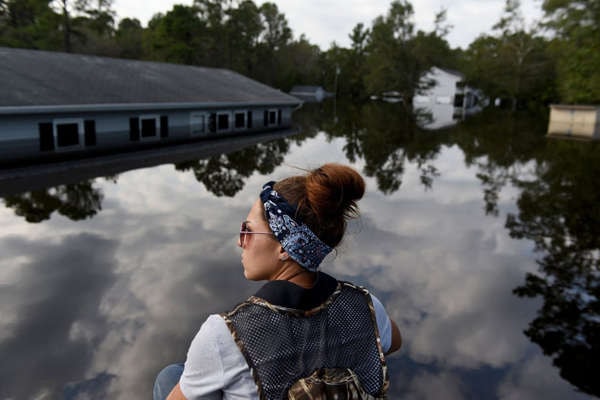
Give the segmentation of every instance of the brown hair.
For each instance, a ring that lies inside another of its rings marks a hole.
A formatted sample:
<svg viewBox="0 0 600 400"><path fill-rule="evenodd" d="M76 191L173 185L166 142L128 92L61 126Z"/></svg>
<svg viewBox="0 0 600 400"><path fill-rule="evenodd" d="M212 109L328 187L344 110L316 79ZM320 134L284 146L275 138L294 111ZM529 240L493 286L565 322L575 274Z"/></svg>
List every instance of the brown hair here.
<svg viewBox="0 0 600 400"><path fill-rule="evenodd" d="M274 187L289 203L297 207L296 217L306 224L323 242L332 247L337 246L342 239L346 229L347 220L358 216L359 212L356 201L363 197L365 190L365 183L361 175L353 169L344 165L332 163L328 163L303 175L290 177L277 182Z"/></svg>

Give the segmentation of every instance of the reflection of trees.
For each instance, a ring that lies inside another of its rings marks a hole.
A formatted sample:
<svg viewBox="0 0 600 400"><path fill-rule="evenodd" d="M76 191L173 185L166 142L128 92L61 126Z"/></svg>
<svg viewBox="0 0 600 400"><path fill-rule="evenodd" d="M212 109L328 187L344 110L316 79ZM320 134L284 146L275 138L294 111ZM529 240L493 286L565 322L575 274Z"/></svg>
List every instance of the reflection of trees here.
<svg viewBox="0 0 600 400"><path fill-rule="evenodd" d="M484 200L486 214L495 216L499 215L497 205L501 189L523 173L523 166L543 152L545 145L545 134L546 119L541 117L508 113L496 110L487 110L479 115L471 117L452 129L452 142L457 144L465 154L465 166L474 166L478 169L477 176L484 190Z"/></svg>
<svg viewBox="0 0 600 400"><path fill-rule="evenodd" d="M233 196L243 188L245 179L256 171L265 174L271 173L275 167L281 164L289 148L288 140L283 139L258 144L229 154L223 154L211 157L207 159L180 163L176 164L175 168L180 171L192 171L198 181L203 183L207 190L218 196Z"/></svg>
<svg viewBox="0 0 600 400"><path fill-rule="evenodd" d="M361 106L342 104L338 109L343 116L338 124L324 124L324 130L331 135L345 137L346 143L344 150L348 159L354 162L357 157L362 157L365 162L364 171L366 175L375 177L380 191L390 193L397 191L401 186L406 162L414 162L419 170L421 182L426 188L430 188L434 178L439 175L437 169L430 163L437 155L446 136L442 134L422 131L417 127L415 116L409 113L402 107L397 104L368 103Z"/></svg>
<svg viewBox="0 0 600 400"><path fill-rule="evenodd" d="M600 381L596 378L600 366L600 192L597 188L597 178L600 174L600 147L594 143L550 142L543 161L539 163L532 178L518 181L517 185L523 190L518 201L519 215L509 215L506 224L512 237L532 240L541 255L538 274L527 274L524 284L514 290L518 296L543 298L544 304L525 332L528 337L542 348L545 354L553 357L553 362L560 370L561 376L586 393L600 396Z"/></svg>
<svg viewBox="0 0 600 400"><path fill-rule="evenodd" d="M23 216L28 222L37 223L49 219L52 213L56 211L60 214L72 220L80 220L93 217L97 212L101 210L101 204L103 197L101 190L93 186L93 181L86 181L80 183L63 185L43 190L27 192L22 194L9 196L4 199L6 206L14 209L16 215Z"/></svg>

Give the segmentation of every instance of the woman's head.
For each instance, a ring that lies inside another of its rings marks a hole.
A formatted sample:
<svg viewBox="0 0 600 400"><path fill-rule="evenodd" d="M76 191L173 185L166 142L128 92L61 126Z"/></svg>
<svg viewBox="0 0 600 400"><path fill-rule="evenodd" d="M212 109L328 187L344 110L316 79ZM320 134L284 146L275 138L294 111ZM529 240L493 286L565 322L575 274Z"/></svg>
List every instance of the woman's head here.
<svg viewBox="0 0 600 400"><path fill-rule="evenodd" d="M347 219L358 216L358 209L356 202L364 195L365 183L361 176L352 168L337 164L326 164L304 175L290 177L277 182L270 182L264 185L260 197L250 211L241 232L239 244L243 249L242 260L247 278L253 280L277 279L288 268L289 262L310 271L315 271L325 256L342 240L346 227Z"/></svg>
<svg viewBox="0 0 600 400"><path fill-rule="evenodd" d="M363 197L365 190L365 182L359 173L348 166L332 163L328 163L303 175L290 177L275 183L274 188L289 203L296 208L296 218L308 226L319 239L332 248L336 247L341 241L346 230L347 220L358 216L358 207L356 202Z"/></svg>

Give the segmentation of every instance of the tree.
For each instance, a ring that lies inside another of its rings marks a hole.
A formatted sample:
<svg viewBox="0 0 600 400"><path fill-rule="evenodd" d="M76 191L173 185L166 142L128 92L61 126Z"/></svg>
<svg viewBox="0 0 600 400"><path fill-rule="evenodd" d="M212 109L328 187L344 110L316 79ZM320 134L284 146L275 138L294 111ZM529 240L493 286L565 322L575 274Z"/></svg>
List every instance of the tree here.
<svg viewBox="0 0 600 400"><path fill-rule="evenodd" d="M282 57L282 52L292 39L292 32L288 25L285 15L280 13L276 4L272 3L265 3L260 6L259 11L262 24L262 28L257 49L258 65L255 77L259 80L266 83L277 87L281 87L281 82L278 78L278 72L282 64L285 60Z"/></svg>
<svg viewBox="0 0 600 400"><path fill-rule="evenodd" d="M436 14L435 29L429 33L418 31L415 35L415 27L412 18L414 13L412 5L406 0L392 1L388 15L374 19L367 46L365 86L369 93L380 93L386 91L396 91L402 94L404 105L408 108L412 108L412 100L415 95L430 87L433 83L423 78L432 66L449 67L454 67L456 63L454 54L444 37L452 27L445 23L445 9Z"/></svg>
<svg viewBox="0 0 600 400"><path fill-rule="evenodd" d="M60 48L61 37L59 33L59 16L54 12L50 6L50 0L3 0L0 4L0 45L13 47L17 47L41 49L56 49Z"/></svg>
<svg viewBox="0 0 600 400"><path fill-rule="evenodd" d="M562 141L553 141L537 165L531 178L525 178L515 182L522 190L518 200L519 212L508 216L506 224L512 238L532 240L540 257L538 261L539 272L526 274L525 283L514 290L515 295L526 297L542 297L543 303L536 316L524 333L542 348L544 354L552 357L554 365L559 368L561 376L585 393L600 396L600 385L596 372L600 366L600 208L600 192L594 189L600 169L600 159L596 146L581 146L578 142Z"/></svg>
<svg viewBox="0 0 600 400"><path fill-rule="evenodd" d="M227 67L247 75L253 75L257 62L257 56L256 51L260 34L262 29L261 18L259 11L254 2L249 0L245 0L236 8L232 8L225 11L228 18L225 24L225 29L227 40Z"/></svg>
<svg viewBox="0 0 600 400"><path fill-rule="evenodd" d="M102 208L101 204L103 199L103 195L101 190L94 187L93 182L89 181L85 181L80 183L63 185L48 189L24 193L19 195L9 196L4 199L6 206L14 209L15 214L24 217L29 223L38 223L50 218L52 214L56 211L60 214L74 221L91 218L97 214Z"/></svg>
<svg viewBox="0 0 600 400"><path fill-rule="evenodd" d="M556 37L552 44L552 50L558 65L558 75L557 80L562 100L571 103L600 103L600 2L596 0L545 0L542 6L546 17L545 25L555 33Z"/></svg>
<svg viewBox="0 0 600 400"><path fill-rule="evenodd" d="M469 47L465 55L465 67L469 83L484 90L487 95L493 97L508 98L511 102L511 107L514 111L519 103L524 104L528 101L546 101L553 97L554 65L547 53L547 42L538 33L535 27L529 28L525 26L524 19L520 11L520 0L506 0L504 12L498 22L492 28L499 33L495 36L481 35Z"/></svg>
<svg viewBox="0 0 600 400"><path fill-rule="evenodd" d="M360 99L366 97L366 91L364 85L364 76L366 72L366 64L365 59L367 48L368 39L370 34L370 30L365 28L362 23L358 23L353 29L349 36L351 40L351 47L348 53L346 62L341 68L341 72L345 74L343 82L348 89L347 91L350 97L354 99Z"/></svg>
<svg viewBox="0 0 600 400"><path fill-rule="evenodd" d="M115 40L118 47L118 56L123 58L140 59L144 57L143 42L143 34L144 30L141 25L140 21L136 19L125 18L120 21L115 34Z"/></svg>
<svg viewBox="0 0 600 400"><path fill-rule="evenodd" d="M199 46L205 26L198 16L195 6L174 5L172 10L168 11L165 15L159 14L155 15L151 20L148 25L146 36L146 51L151 59L176 63L187 64L197 64L199 60Z"/></svg>
<svg viewBox="0 0 600 400"><path fill-rule="evenodd" d="M261 42L263 42L270 51L275 51L288 44L292 37L292 32L288 25L285 15L280 13L276 4L267 2L261 5L259 9L263 24Z"/></svg>
<svg viewBox="0 0 600 400"><path fill-rule="evenodd" d="M388 14L384 17L380 16L374 20L368 44L367 71L365 78L365 83L368 93L378 93L395 90L401 93L405 104L410 106L420 80L425 71L421 67L418 60L412 52L412 42L414 31L414 25L411 19L414 13L412 5L406 0L392 1Z"/></svg>

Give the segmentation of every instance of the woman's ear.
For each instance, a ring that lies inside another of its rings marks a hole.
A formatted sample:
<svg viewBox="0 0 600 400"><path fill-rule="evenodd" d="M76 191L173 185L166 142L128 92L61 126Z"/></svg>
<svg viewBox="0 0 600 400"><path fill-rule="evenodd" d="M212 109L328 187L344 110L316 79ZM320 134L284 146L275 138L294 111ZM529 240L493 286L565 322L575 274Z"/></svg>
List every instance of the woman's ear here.
<svg viewBox="0 0 600 400"><path fill-rule="evenodd" d="M280 247L280 251L279 258L280 261L285 261L289 259L289 254L282 248L284 247Z"/></svg>

